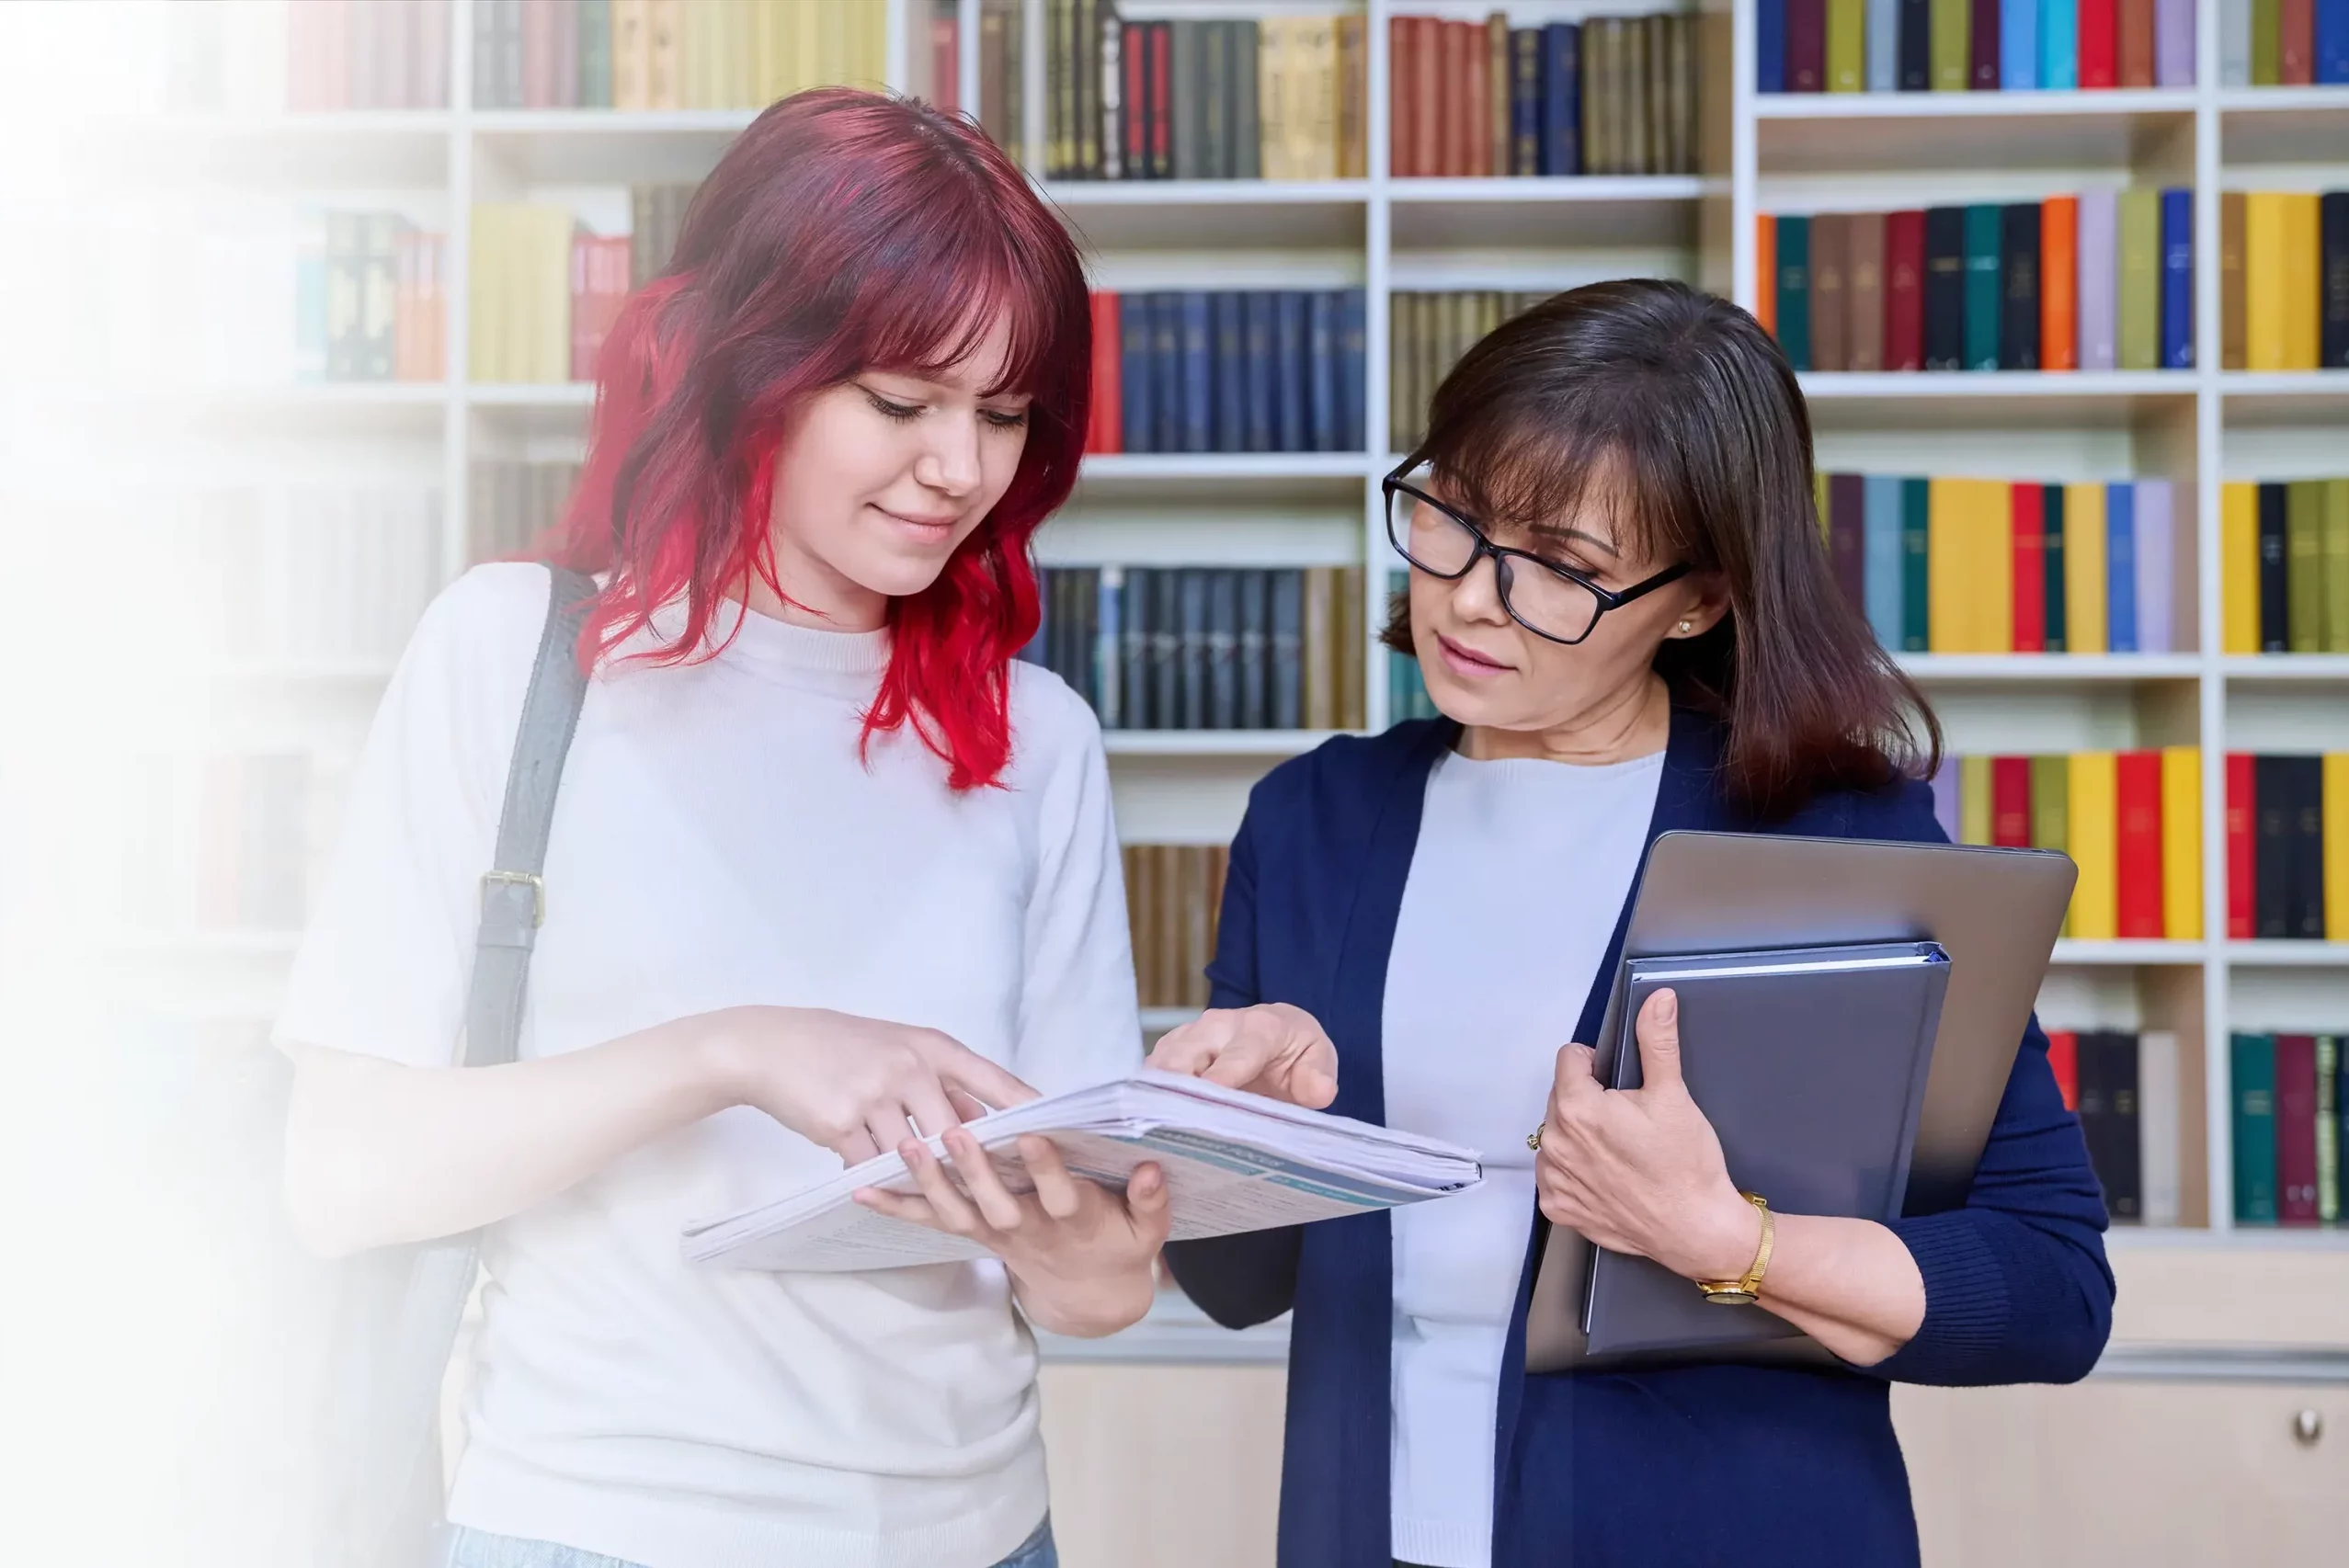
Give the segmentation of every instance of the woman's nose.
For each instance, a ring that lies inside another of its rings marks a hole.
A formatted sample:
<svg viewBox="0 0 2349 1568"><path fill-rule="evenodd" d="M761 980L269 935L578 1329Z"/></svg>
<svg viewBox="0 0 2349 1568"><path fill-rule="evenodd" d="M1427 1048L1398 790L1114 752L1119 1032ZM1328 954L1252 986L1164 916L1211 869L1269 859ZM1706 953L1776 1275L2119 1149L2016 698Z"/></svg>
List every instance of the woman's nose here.
<svg viewBox="0 0 2349 1568"><path fill-rule="evenodd" d="M957 496L968 494L977 486L981 474L976 416L948 415L931 420L933 438L916 464L916 478L926 486Z"/></svg>

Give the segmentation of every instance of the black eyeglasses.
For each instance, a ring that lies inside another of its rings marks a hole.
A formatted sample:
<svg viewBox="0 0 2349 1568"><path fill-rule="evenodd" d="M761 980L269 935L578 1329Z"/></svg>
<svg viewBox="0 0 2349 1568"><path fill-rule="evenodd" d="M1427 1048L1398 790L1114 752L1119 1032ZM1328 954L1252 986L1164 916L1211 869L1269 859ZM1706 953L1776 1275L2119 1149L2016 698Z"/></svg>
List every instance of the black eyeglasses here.
<svg viewBox="0 0 2349 1568"><path fill-rule="evenodd" d="M1476 521L1406 480L1408 464L1384 479L1389 543L1412 567L1445 581L1459 581L1487 556L1494 561L1498 594L1503 608L1517 623L1544 639L1570 646L1588 639L1599 618L1689 574L1686 563L1671 565L1624 591L1606 589L1584 574L1526 551L1495 544Z"/></svg>

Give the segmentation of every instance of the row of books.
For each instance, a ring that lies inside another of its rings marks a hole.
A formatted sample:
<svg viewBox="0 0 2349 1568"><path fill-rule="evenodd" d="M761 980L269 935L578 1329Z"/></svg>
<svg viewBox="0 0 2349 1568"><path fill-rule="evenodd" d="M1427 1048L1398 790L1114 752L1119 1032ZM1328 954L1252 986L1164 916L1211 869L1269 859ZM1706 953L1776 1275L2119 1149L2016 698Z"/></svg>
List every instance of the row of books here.
<svg viewBox="0 0 2349 1568"><path fill-rule="evenodd" d="M301 381L438 381L445 376L446 309L445 238L419 230L398 212L306 210L296 220L294 376Z"/></svg>
<svg viewBox="0 0 2349 1568"><path fill-rule="evenodd" d="M1458 290L1398 291L1389 294L1389 445L1398 451L1411 451L1425 438L1427 414L1434 391L1470 347L1511 318L1551 296L1548 290Z"/></svg>
<svg viewBox="0 0 2349 1568"><path fill-rule="evenodd" d="M1139 1004L1144 1008L1203 1008L1210 998L1204 971L1214 953L1223 888L1228 867L1228 849L1223 845L1126 844L1121 853Z"/></svg>
<svg viewBox="0 0 2349 1568"><path fill-rule="evenodd" d="M468 368L472 380L484 382L561 382L591 380L596 358L633 284L632 237L587 233L566 206L552 203L476 203L472 210L473 256L470 277Z"/></svg>
<svg viewBox="0 0 2349 1568"><path fill-rule="evenodd" d="M1324 290L1179 291L1095 293L1093 412L1087 449L1105 453L1363 451L1365 443L1364 295L1359 288Z"/></svg>
<svg viewBox="0 0 2349 1568"><path fill-rule="evenodd" d="M2006 204L1985 203L1894 211L1762 215L1759 220L1758 311L1797 370L2120 370L2191 368L2194 363L2194 251L2192 191L2130 188Z"/></svg>
<svg viewBox="0 0 2349 1568"><path fill-rule="evenodd" d="M2115 1221L2161 1226L2179 1223L2183 1208L2184 1082L2178 1034L2168 1030L2126 1031L2047 1029L2048 1062L2066 1106L2077 1114L2092 1166L2104 1190L2108 1213Z"/></svg>
<svg viewBox="0 0 2349 1568"><path fill-rule="evenodd" d="M387 665L398 656L422 611L443 581L441 506L439 491L413 484L206 488L189 498L191 527L177 535L188 555L178 571L201 648L234 665Z"/></svg>
<svg viewBox="0 0 2349 1568"><path fill-rule="evenodd" d="M2349 368L2349 191L2312 192L2231 191L2221 193L2221 367L2228 369L2282 370Z"/></svg>
<svg viewBox="0 0 2349 1568"><path fill-rule="evenodd" d="M1483 21L1420 16L1390 17L1390 172L1397 176L1460 176L1688 174L1697 170L1698 66L1697 17L1688 13L1593 17L1512 28L1505 13L1494 11Z"/></svg>
<svg viewBox="0 0 2349 1568"><path fill-rule="evenodd" d="M2195 81L2195 0L1757 0L1757 90L1765 93L2107 89L2192 86Z"/></svg>
<svg viewBox="0 0 2349 1568"><path fill-rule="evenodd" d="M178 4L166 6L165 103L169 109L187 113L434 109L449 106L450 0L234 0L234 4Z"/></svg>
<svg viewBox="0 0 2349 1568"><path fill-rule="evenodd" d="M2349 941L2349 754L2257 756L2230 752L2226 758L2225 828L2228 871L2228 934L2230 938Z"/></svg>
<svg viewBox="0 0 2349 1568"><path fill-rule="evenodd" d="M878 86L884 80L887 0L473 0L473 104L480 108L614 108L626 110L757 108L804 87L834 82Z"/></svg>
<svg viewBox="0 0 2349 1568"><path fill-rule="evenodd" d="M1933 782L1936 813L1953 843L2053 849L2068 853L2079 869L2063 934L2079 940L2146 939L2198 940L2203 933L2200 749L2180 745L2158 750L2082 752L2053 756L1947 756Z"/></svg>
<svg viewBox="0 0 2349 1568"><path fill-rule="evenodd" d="M1053 670L1094 708L1105 730L1201 731L1359 729L1363 726L1363 581L1359 566L1252 569L1112 566L1045 568L1043 624L1021 657Z"/></svg>
<svg viewBox="0 0 2349 1568"><path fill-rule="evenodd" d="M2332 1225L2343 1217L2342 1154L2349 1146L2349 1089L2343 1074L2349 1069L2349 1030L2331 1032L2237 1032L2229 1035L2230 1107L2234 1220L2240 1224Z"/></svg>
<svg viewBox="0 0 2349 1568"><path fill-rule="evenodd" d="M578 462L561 460L475 460L469 472L465 559L468 566L492 561L531 557L538 540L560 523L581 468Z"/></svg>
<svg viewBox="0 0 2349 1568"><path fill-rule="evenodd" d="M2349 478L2260 483L2229 481L2222 483L2222 647L2227 653L2349 653Z"/></svg>
<svg viewBox="0 0 2349 1568"><path fill-rule="evenodd" d="M2221 84L2237 86L2295 86L2349 84L2349 0L2219 0Z"/></svg>
<svg viewBox="0 0 2349 1568"><path fill-rule="evenodd" d="M1365 21L1360 14L1188 20L1126 20L1110 0L1045 0L1045 176L1070 179L1327 179L1363 175L1363 86L1367 65ZM990 106L1016 142L1020 122L1004 104L1018 52L996 42L982 51L982 123Z"/></svg>
<svg viewBox="0 0 2349 1568"><path fill-rule="evenodd" d="M2161 479L2061 483L1821 472L1817 498L1835 577L1888 650L1934 653L2160 653L2184 651L2181 627L2191 624L2193 530L2178 523L2173 483Z"/></svg>

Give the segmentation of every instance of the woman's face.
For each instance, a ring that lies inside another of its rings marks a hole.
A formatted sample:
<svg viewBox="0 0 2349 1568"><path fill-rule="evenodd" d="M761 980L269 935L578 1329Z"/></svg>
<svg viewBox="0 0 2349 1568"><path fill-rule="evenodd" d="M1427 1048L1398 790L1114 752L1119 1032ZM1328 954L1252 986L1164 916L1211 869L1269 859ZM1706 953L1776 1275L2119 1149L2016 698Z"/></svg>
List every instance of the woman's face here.
<svg viewBox="0 0 2349 1568"><path fill-rule="evenodd" d="M1412 636L1430 697L1442 713L1465 725L1529 732L1563 728L1602 710L1643 679L1665 638L1701 635L1716 622L1727 607L1715 580L1698 574L1682 577L1601 616L1584 641L1568 646L1541 637L1513 619L1500 600L1494 561L1485 558L1459 579L1448 581L1414 568L1408 578ZM1594 483L1575 512L1548 518L1539 528L1485 528L1495 544L1528 551L1579 572L1610 591L1625 592L1672 563L1647 558L1616 527L1607 497L1613 487ZM1527 585L1535 568L1515 561L1519 608L1532 612L1535 595ZM1426 484L1431 493L1448 500L1440 479Z"/></svg>
<svg viewBox="0 0 2349 1568"><path fill-rule="evenodd" d="M1000 500L1018 470L1028 432L1028 397L1021 393L980 394L1001 375L1009 340L1009 324L1000 318L970 356L934 378L872 369L814 396L779 450L769 529L774 562L787 597L844 630L872 630L884 623L887 599L918 594L935 581L952 555Z"/></svg>

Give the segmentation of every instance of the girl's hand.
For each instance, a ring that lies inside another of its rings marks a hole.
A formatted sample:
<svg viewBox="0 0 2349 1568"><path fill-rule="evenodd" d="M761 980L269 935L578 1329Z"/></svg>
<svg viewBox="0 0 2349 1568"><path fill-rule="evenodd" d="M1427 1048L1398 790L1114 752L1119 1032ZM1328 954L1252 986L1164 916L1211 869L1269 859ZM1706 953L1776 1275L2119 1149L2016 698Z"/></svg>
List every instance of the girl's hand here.
<svg viewBox="0 0 2349 1568"><path fill-rule="evenodd" d="M1033 1090L1014 1075L940 1031L818 1009L743 1006L702 1016L697 1034L707 1070L716 1077L727 1103L752 1105L854 1165L906 1142L909 1131L929 1137L986 1112L1038 1097Z"/></svg>
<svg viewBox="0 0 2349 1568"><path fill-rule="evenodd" d="M1311 1016L1293 1005L1275 1003L1234 1009L1214 1009L1161 1037L1145 1065L1239 1088L1313 1109L1326 1108L1335 1099L1338 1085L1337 1052L1328 1035Z"/></svg>
<svg viewBox="0 0 2349 1568"><path fill-rule="evenodd" d="M1637 1090L1607 1090L1595 1082L1592 1051L1579 1044L1566 1045L1558 1054L1553 1097L1540 1136L1535 1164L1542 1214L1608 1250L1649 1257L1687 1278L1708 1280L1739 1278L1750 1265L1759 1244L1762 1218L1732 1186L1717 1135L1689 1094L1682 1075L1676 994L1667 988L1650 995L1635 1023L1644 1083Z"/></svg>
<svg viewBox="0 0 2349 1568"><path fill-rule="evenodd" d="M1030 1321L1050 1332L1091 1338L1111 1334L1135 1323L1146 1312L1156 1288L1155 1260L1169 1231L1169 1202L1163 1173L1155 1163L1136 1166L1123 1197L1068 1172L1055 1144L1041 1134L1021 1136L1016 1146L1034 1191L1017 1195L1007 1187L975 1135L958 1126L943 1137L961 1188L925 1145L908 1139L898 1149L920 1187L918 1196L861 1188L854 1200L876 1212L973 1240L1004 1260Z"/></svg>

